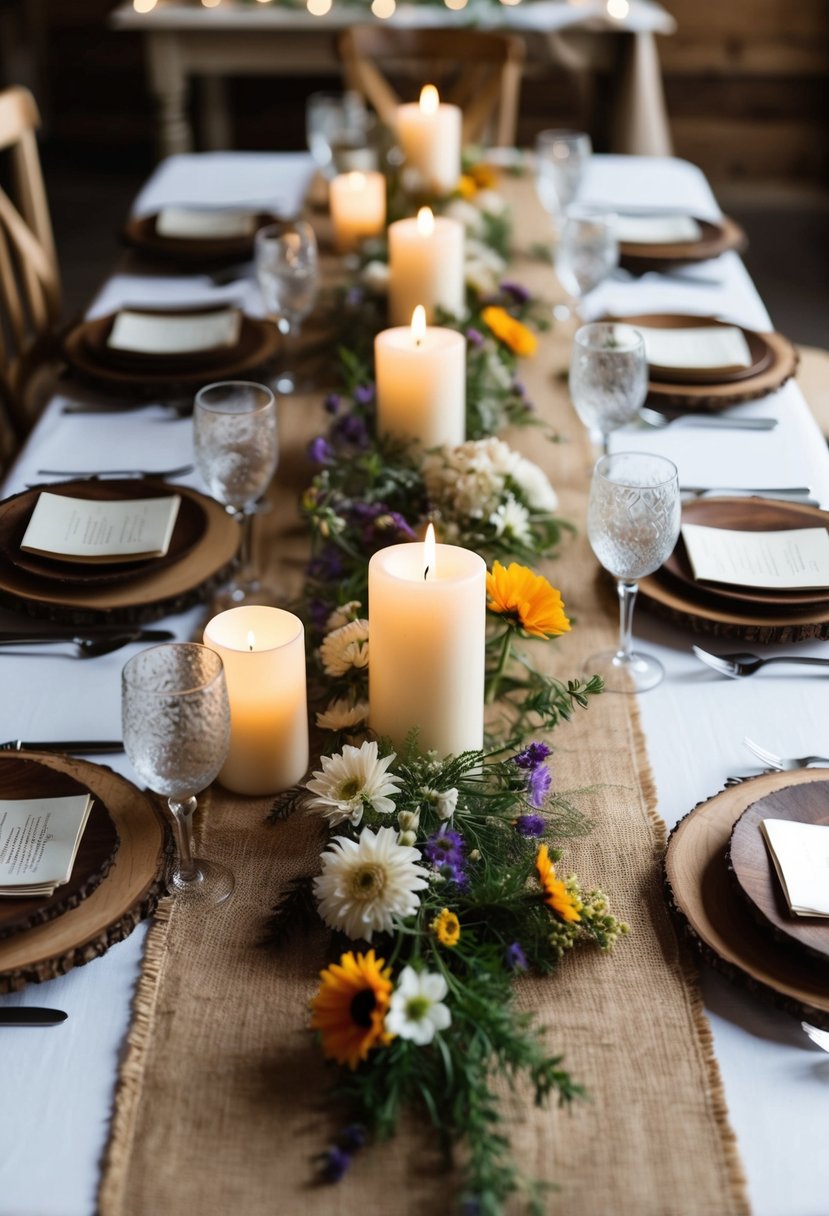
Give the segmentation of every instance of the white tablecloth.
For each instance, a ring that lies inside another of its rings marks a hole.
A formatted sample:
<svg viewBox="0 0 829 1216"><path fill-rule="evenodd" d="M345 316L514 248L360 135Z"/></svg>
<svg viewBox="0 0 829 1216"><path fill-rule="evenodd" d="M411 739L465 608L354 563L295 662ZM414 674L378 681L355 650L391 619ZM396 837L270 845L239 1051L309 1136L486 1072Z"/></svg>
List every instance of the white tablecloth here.
<svg viewBox="0 0 829 1216"><path fill-rule="evenodd" d="M53 1030L0 1028L0 1074L4 1080L0 1110L0 1212L7 1216L86 1216L93 1211L100 1157L105 1145L118 1061L129 1020L130 999L140 966L144 934L141 928L103 957L54 981L0 999L0 1005L47 1004L68 1010L69 1022ZM703 984L731 1114L756 1216L825 1216L829 1207L829 1153L826 1149L829 1057L810 1044L796 1021L707 972ZM781 668L743 682L726 681L698 664L689 651L692 638L639 612L634 631L663 659L666 682L640 699L661 813L669 825L721 788L727 775L752 770L753 760L740 741L744 733L787 755L826 752L829 715L829 679ZM613 445L658 450L678 462L681 480L701 484L808 484L824 505L829 505L829 454L795 384L740 410L748 414L772 414L781 420L774 432L626 431L615 437ZM121 652L91 662L1 655L4 694L0 706L0 738L117 737L120 730L119 677L126 655ZM4 486L6 494L20 489L44 468L168 467L192 459L191 422L173 421L152 405L128 415L66 415L59 396L49 407ZM657 309L717 313L755 327L769 324L762 303L736 254L688 270L685 283L652 275L631 283L609 283L590 302L590 310L635 313ZM630 205L664 203L701 216L717 216L717 205L700 171L676 159L595 157L584 185L584 199ZM123 301L222 298L206 277L153 278L113 277L96 305L99 313ZM160 184L173 182L170 201L185 202L188 157L161 166L148 190L155 205L164 200ZM245 197L267 191L281 164L277 156L260 158L262 180L258 185L248 163L243 180ZM213 157L216 172L233 182L235 154ZM165 622L186 638L196 621L194 612ZM802 645L802 653L828 654L829 645ZM131 776L128 761L114 756L113 767ZM247 305L255 306L253 286L244 291ZM695 277L716 280L714 285L690 281Z"/></svg>

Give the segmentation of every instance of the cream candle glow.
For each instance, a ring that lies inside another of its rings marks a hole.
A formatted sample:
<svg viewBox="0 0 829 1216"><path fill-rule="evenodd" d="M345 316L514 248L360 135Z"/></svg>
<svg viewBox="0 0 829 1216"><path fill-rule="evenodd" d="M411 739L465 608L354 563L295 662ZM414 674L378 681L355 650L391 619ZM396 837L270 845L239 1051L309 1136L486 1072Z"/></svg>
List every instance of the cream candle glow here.
<svg viewBox="0 0 829 1216"><path fill-rule="evenodd" d="M410 326L393 328L380 332L375 339L375 371L377 395L377 433L403 440L414 440L426 448L442 445L457 446L465 441L466 343L462 334L447 328L426 326L425 310L419 305L414 311Z"/></svg>
<svg viewBox="0 0 829 1216"><path fill-rule="evenodd" d="M462 113L459 107L440 102L438 90L431 84L423 86L418 102L399 106L397 112L397 134L408 166L416 170L425 188L438 194L447 194L456 187L461 173Z"/></svg>
<svg viewBox="0 0 829 1216"><path fill-rule="evenodd" d="M432 322L438 306L455 316L463 316L465 306L464 259L464 229L460 222L448 217L435 217L428 207L419 210L416 218L403 219L391 224L388 229L389 253L389 319L392 326L408 325L418 303L425 308L427 321Z"/></svg>
<svg viewBox="0 0 829 1216"><path fill-rule="evenodd" d="M370 661L369 666L369 722L376 734L389 737L399 748L412 728L418 728L418 746L423 750L434 748L442 755L483 747L485 658L486 566L480 555L454 545L434 545L434 533L430 542L391 546L374 553L369 564Z"/></svg>
<svg viewBox="0 0 829 1216"><path fill-rule="evenodd" d="M330 210L334 233L335 246L339 252L346 252L355 248L366 238L379 235L385 227L386 213L386 188L384 176L378 172L350 172L336 176L330 184Z"/></svg>
<svg viewBox="0 0 829 1216"><path fill-rule="evenodd" d="M231 791L249 795L277 793L297 783L307 770L309 754L308 739L304 629L301 620L289 612L276 608L250 605L230 609L209 620L204 632L204 644L221 654L225 670L231 714L231 739L228 757L218 778Z"/></svg>

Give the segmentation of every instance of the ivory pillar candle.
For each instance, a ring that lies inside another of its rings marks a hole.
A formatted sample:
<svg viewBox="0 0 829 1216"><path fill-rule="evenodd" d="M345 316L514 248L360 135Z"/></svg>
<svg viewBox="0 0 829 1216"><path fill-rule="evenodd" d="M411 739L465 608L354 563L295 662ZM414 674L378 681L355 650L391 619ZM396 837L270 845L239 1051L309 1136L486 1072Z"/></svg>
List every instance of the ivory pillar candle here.
<svg viewBox="0 0 829 1216"><path fill-rule="evenodd" d="M385 227L386 213L386 188L384 176L378 172L350 172L336 176L330 183L330 208L336 248L341 252L346 252L355 248L366 238L379 235Z"/></svg>
<svg viewBox="0 0 829 1216"><path fill-rule="evenodd" d="M466 549L442 544L435 546L433 558L428 555L426 544L413 543L386 547L373 555L369 564L370 663L369 668L369 723L377 734L389 737L398 749L413 728L418 728L418 746L423 750L434 748L442 755L483 747L484 715L486 568L482 557Z"/></svg>
<svg viewBox="0 0 829 1216"><path fill-rule="evenodd" d="M397 112L397 135L408 166L416 170L425 188L438 194L447 194L457 186L461 173L462 113L459 107L440 102L438 91L433 85L425 85L421 92L419 102L399 106Z"/></svg>
<svg viewBox="0 0 829 1216"><path fill-rule="evenodd" d="M377 433L406 441L414 440L426 448L438 446L457 446L465 441L466 369L466 342L462 334L444 327L426 327L424 309L419 305L415 310L411 325L384 330L376 336L374 345L377 398Z"/></svg>
<svg viewBox="0 0 829 1216"><path fill-rule="evenodd" d="M234 792L251 795L276 793L294 786L306 772L309 758L304 633L302 622L295 615L275 607L241 606L224 611L207 623L203 642L221 655L224 664L231 714L231 739L228 757L219 777L220 782Z"/></svg>
<svg viewBox="0 0 829 1216"><path fill-rule="evenodd" d="M465 309L464 249L464 229L460 222L448 217L435 217L429 208L421 208L416 218L407 218L391 224L388 229L389 253L389 319L392 326L408 325L416 306L420 304L425 308L427 320L432 322L437 306L455 316L463 316Z"/></svg>

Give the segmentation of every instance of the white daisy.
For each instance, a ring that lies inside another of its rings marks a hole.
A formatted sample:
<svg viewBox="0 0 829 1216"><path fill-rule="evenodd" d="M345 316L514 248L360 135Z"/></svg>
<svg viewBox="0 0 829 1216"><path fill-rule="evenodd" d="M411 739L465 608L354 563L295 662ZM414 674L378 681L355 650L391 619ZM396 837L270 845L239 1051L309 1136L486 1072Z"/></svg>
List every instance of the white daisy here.
<svg viewBox="0 0 829 1216"><path fill-rule="evenodd" d="M554 512L558 505L558 498L546 475L540 467L525 458L520 458L509 475L532 511Z"/></svg>
<svg viewBox="0 0 829 1216"><path fill-rule="evenodd" d="M493 294L497 288L500 275L500 271L495 271L478 258L467 258L464 264L464 280L465 286L481 296L488 296Z"/></svg>
<svg viewBox="0 0 829 1216"><path fill-rule="evenodd" d="M411 1040L418 1045L426 1045L432 1041L437 1030L446 1030L452 1021L450 1010L442 1002L448 991L446 980L437 972L418 972L406 965L401 973L396 987L392 995L389 1010L384 1021L387 1033Z"/></svg>
<svg viewBox="0 0 829 1216"><path fill-rule="evenodd" d="M491 516L489 522L495 529L497 536L502 536L523 543L531 543L532 535L530 527L530 517L526 507L510 494Z"/></svg>
<svg viewBox="0 0 829 1216"><path fill-rule="evenodd" d="M333 825L348 820L355 825L359 824L365 809L370 808L381 814L391 814L395 809L395 804L389 796L397 793L400 778L386 771L395 758L394 753L382 758L378 758L378 745L376 741L366 741L358 748L347 744L341 753L321 757L322 769L315 772L305 786L315 797L308 801L309 809L319 810Z"/></svg>
<svg viewBox="0 0 829 1216"><path fill-rule="evenodd" d="M361 618L350 622L334 630L325 637L320 647L320 655L325 673L332 676L341 676L346 674L353 668L366 668L369 660L369 625L367 620Z"/></svg>
<svg viewBox="0 0 829 1216"><path fill-rule="evenodd" d="M463 199L455 198L450 201L444 209L443 214L460 222L469 234L481 234L484 230L484 221L481 213L475 206Z"/></svg>
<svg viewBox="0 0 829 1216"><path fill-rule="evenodd" d="M324 711L318 711L316 715L316 723L320 728L331 731L342 731L362 726L367 723L369 707L366 701L351 702L345 698L333 700Z"/></svg>
<svg viewBox="0 0 829 1216"><path fill-rule="evenodd" d="M325 628L327 634L359 618L362 605L360 601L353 600L344 604L332 611L327 620Z"/></svg>
<svg viewBox="0 0 829 1216"><path fill-rule="evenodd" d="M332 928L343 930L350 939L371 941L373 933L393 930L395 919L414 915L421 902L416 892L427 887L428 871L417 863L421 855L416 848L398 844L396 828L379 828L376 834L364 827L357 842L337 836L322 855L322 873L314 881L314 891L321 917Z"/></svg>

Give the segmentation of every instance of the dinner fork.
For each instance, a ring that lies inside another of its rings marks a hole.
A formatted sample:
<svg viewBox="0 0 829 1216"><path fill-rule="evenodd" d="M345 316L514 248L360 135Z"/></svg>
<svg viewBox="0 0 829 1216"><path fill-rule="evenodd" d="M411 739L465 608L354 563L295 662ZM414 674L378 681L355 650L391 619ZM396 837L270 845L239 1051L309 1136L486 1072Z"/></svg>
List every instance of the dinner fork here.
<svg viewBox="0 0 829 1216"><path fill-rule="evenodd" d="M778 420L770 417L734 417L721 414L685 413L672 417L648 407L642 407L639 412L639 419L651 428L660 429L679 423L685 426L707 429L721 429L763 431L773 430L778 424Z"/></svg>
<svg viewBox="0 0 829 1216"><path fill-rule="evenodd" d="M694 644L691 649L698 659L723 675L736 679L751 675L762 667L774 663L782 663L829 667L829 658L794 655L779 655L762 658L750 653L742 652L723 655L715 655Z"/></svg>
<svg viewBox="0 0 829 1216"><path fill-rule="evenodd" d="M100 479L113 477L134 478L167 479L188 475L194 471L194 465L190 463L171 468L155 470L143 469L113 469L90 471L43 469L37 469L37 476L53 476L84 479Z"/></svg>
<svg viewBox="0 0 829 1216"><path fill-rule="evenodd" d="M152 643L170 640L173 635L169 630L125 630L124 632L93 637L80 635L60 639L36 635L0 640L0 654L19 654L24 653L28 656L67 657L82 659L90 659L111 653L133 643ZM29 646L37 648L32 650L21 649ZM66 649L51 649L52 646Z"/></svg>
<svg viewBox="0 0 829 1216"><path fill-rule="evenodd" d="M770 768L779 771L790 771L815 765L819 767L829 766L829 758L816 755L809 755L801 757L782 757L763 748L745 736L742 743Z"/></svg>

